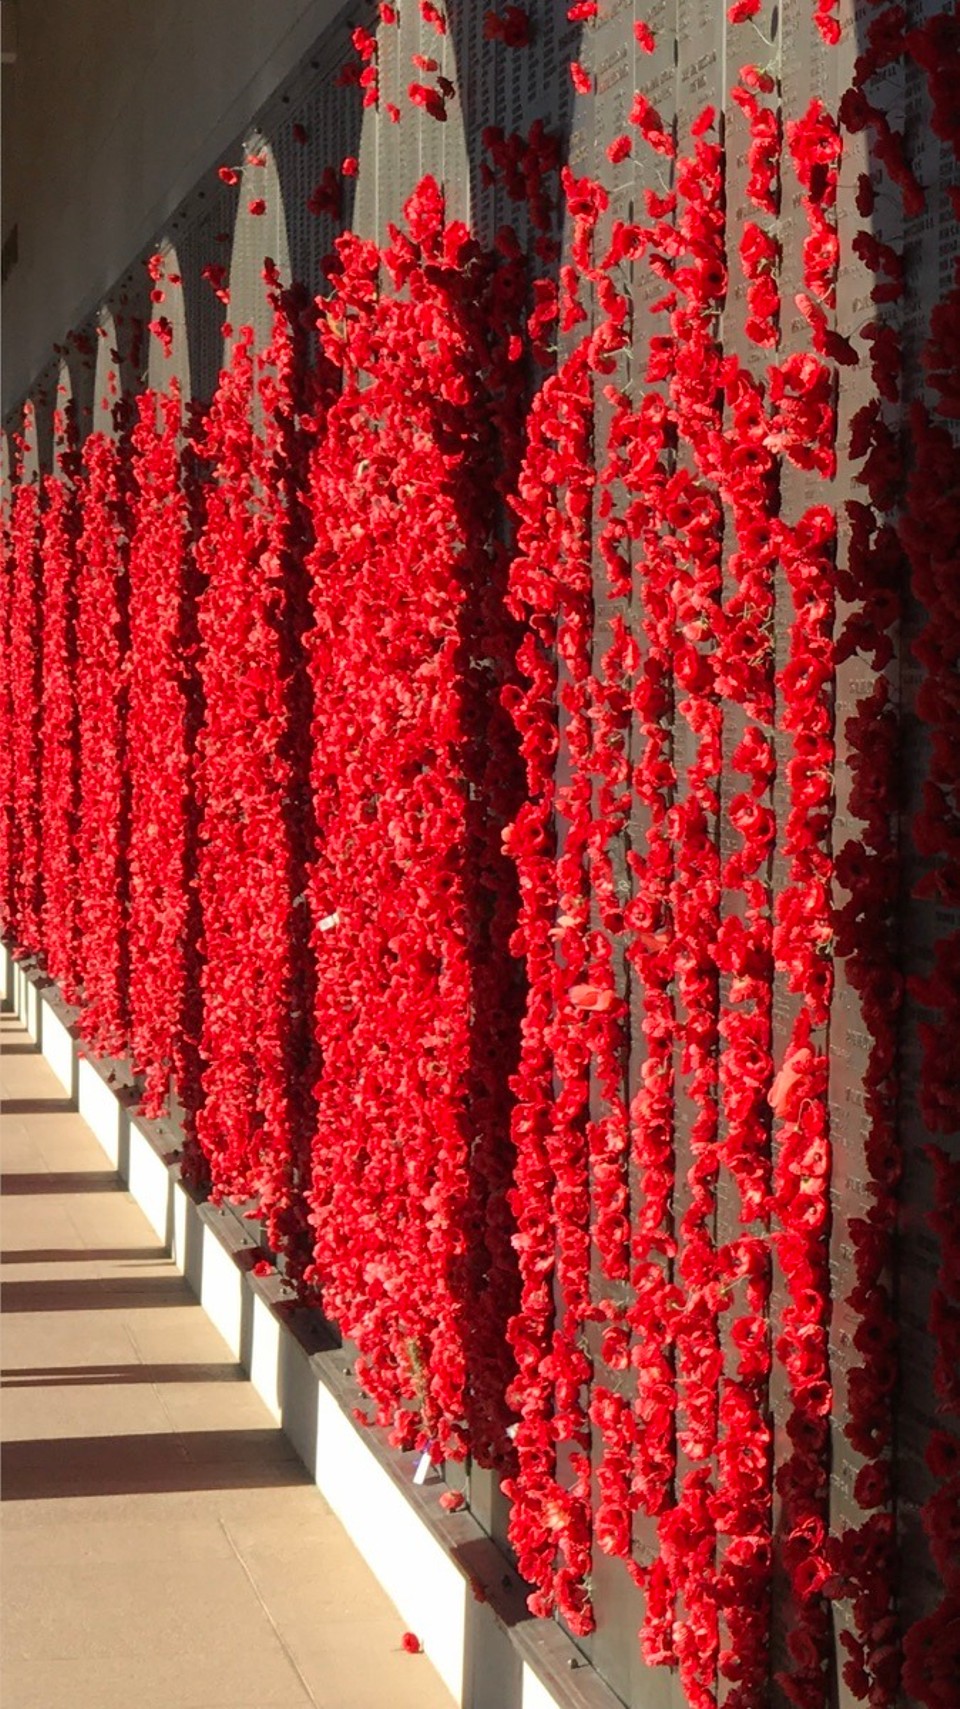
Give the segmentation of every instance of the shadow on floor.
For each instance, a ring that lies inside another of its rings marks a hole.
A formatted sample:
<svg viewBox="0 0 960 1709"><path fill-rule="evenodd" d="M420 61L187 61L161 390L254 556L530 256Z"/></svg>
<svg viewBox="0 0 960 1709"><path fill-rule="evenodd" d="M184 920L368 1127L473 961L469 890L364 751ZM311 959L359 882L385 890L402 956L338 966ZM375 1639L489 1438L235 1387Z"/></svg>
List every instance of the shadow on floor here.
<svg viewBox="0 0 960 1709"><path fill-rule="evenodd" d="M10 1098L0 1099L0 1116L76 1112L76 1105L69 1096L49 1098Z"/></svg>
<svg viewBox="0 0 960 1709"><path fill-rule="evenodd" d="M22 1172L9 1172L0 1176L0 1196L31 1196L45 1194L71 1195L79 1193L114 1193L124 1185L118 1172L109 1170L90 1170L73 1172L55 1171L38 1173Z"/></svg>
<svg viewBox="0 0 960 1709"><path fill-rule="evenodd" d="M227 1362L187 1363L70 1366L38 1367L13 1367L0 1371L0 1388L55 1388L77 1386L178 1383L239 1382L247 1380L242 1365Z"/></svg>
<svg viewBox="0 0 960 1709"><path fill-rule="evenodd" d="M308 1484L312 1481L278 1428L232 1430L15 1441L4 1444L0 1456L2 1501L54 1499L81 1496L98 1497L115 1495Z"/></svg>
<svg viewBox="0 0 960 1709"><path fill-rule="evenodd" d="M196 1301L185 1281L174 1275L168 1277L143 1277L129 1276L89 1279L18 1280L5 1282L0 1293L0 1309L3 1313L96 1311L109 1310L137 1310L172 1306L195 1307Z"/></svg>
<svg viewBox="0 0 960 1709"><path fill-rule="evenodd" d="M4 1265L85 1262L116 1262L130 1265L164 1262L170 1257L165 1247L156 1247L36 1249L13 1249L0 1251L0 1260Z"/></svg>

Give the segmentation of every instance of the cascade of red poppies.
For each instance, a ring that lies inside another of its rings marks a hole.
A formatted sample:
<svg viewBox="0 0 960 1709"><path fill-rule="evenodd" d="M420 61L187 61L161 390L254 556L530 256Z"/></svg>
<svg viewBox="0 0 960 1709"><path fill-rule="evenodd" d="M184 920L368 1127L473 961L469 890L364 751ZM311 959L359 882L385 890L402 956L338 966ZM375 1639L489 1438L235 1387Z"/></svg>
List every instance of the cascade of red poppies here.
<svg viewBox="0 0 960 1709"><path fill-rule="evenodd" d="M288 1116L283 1097L288 968L287 917L292 901L287 888L284 810L290 772L285 747L286 714L281 679L284 593L281 561L271 546L268 503L271 490L261 427L255 422L257 366L252 329L243 328L206 417L198 451L209 467L205 514L195 553L204 584L198 613L205 720L199 737L197 787L201 815L198 876L203 926L203 1098L196 1117L196 1136L207 1160L214 1192L243 1200L265 1194L267 1211L272 1209L271 1179L289 1153Z"/></svg>
<svg viewBox="0 0 960 1709"><path fill-rule="evenodd" d="M80 996L80 935L77 831L80 799L79 740L76 693L77 673L77 541L80 525L75 486L80 471L72 410L61 411L54 425L62 444L58 474L44 477L43 531L42 782L41 800L44 890L42 939L46 968L68 1003L77 1004Z"/></svg>
<svg viewBox="0 0 960 1709"><path fill-rule="evenodd" d="M953 928L937 940L929 973L912 981L913 993L928 1012L919 1029L924 1068L920 1098L926 1126L935 1138L926 1151L934 1189L930 1226L938 1242L938 1265L931 1297L929 1325L933 1346L933 1383L938 1426L931 1431L925 1456L932 1487L921 1514L930 1554L944 1587L936 1607L906 1633L904 1683L920 1703L935 1709L948 1702L960 1655L960 1430L960 1162L948 1139L960 1129L960 1090L956 1062L956 1042L960 1025L960 932ZM960 450L948 425L955 413L944 395L934 410L918 401L911 414L915 451L899 531L909 563L912 588L927 617L913 648L924 672L917 704L930 731L931 745L921 810L913 825L918 848L930 863L921 891L954 910L960 897L960 809L956 763L960 725L956 689L960 666L960 633L956 597L956 555L960 538L960 510L957 502ZM955 284L935 313L924 362L934 381L953 373L951 350L960 318L960 270Z"/></svg>
<svg viewBox="0 0 960 1709"><path fill-rule="evenodd" d="M163 1113L176 1064L182 1011L188 875L185 870L185 819L188 778L186 675L183 666L182 609L186 594L188 522L180 456L183 409L175 380L166 396L148 390L138 400L138 418L132 432L132 477L135 494L132 506L130 556L130 681L128 735L131 800L130 853L130 977L129 981L130 1043L134 1068L143 1075L143 1109L148 1116Z"/></svg>
<svg viewBox="0 0 960 1709"><path fill-rule="evenodd" d="M721 1629L718 1665L727 1704L743 1708L764 1702L769 1667L770 1607L773 1566L770 1393L771 1352L769 1231L771 1174L770 1121L767 1093L773 1070L772 856L777 835L772 783L776 772L774 692L777 536L774 521L779 508L780 468L777 447L768 443L767 396L770 378L756 353L779 347L779 246L773 221L780 207L779 92L773 76L745 66L731 95L745 117L749 141L746 196L752 216L743 223L738 259L747 284L743 330L744 358L726 364L727 426L717 475L731 548L725 562L725 601L718 625L715 682L724 698L729 787L722 790L722 810L737 840L721 865L723 905L715 952L721 980L719 1083L721 1092L719 1162L733 1182L738 1230L721 1248L718 1273L728 1289L729 1349L720 1390L716 1496L712 1504L718 1543L716 1590Z"/></svg>
<svg viewBox="0 0 960 1709"><path fill-rule="evenodd" d="M81 1028L86 1042L96 1053L123 1057L129 1043L127 904L128 894L129 776L126 733L129 675L129 595L128 572L130 480L127 439L97 431L84 441L77 496L82 522L77 544L76 613L77 701L80 777L77 847L80 936L79 970L82 989Z"/></svg>
<svg viewBox="0 0 960 1709"><path fill-rule="evenodd" d="M9 730L11 779L10 908L18 941L24 949L34 954L42 945L43 867L41 848L41 775L42 623L41 486L36 478L19 481L14 494L10 524L11 590L9 613L9 688L13 727Z"/></svg>
<svg viewBox="0 0 960 1709"><path fill-rule="evenodd" d="M266 1149L258 1196L275 1250L284 1254L287 1276L300 1281L311 1260L313 1239L309 1221L311 1150L316 1118L313 1089L319 1065L313 1031L316 988L306 891L316 848L316 821L310 785L313 697L305 640L311 621L307 559L312 539L306 494L308 456L330 395L330 371L310 361L312 314L303 287L284 293L275 269L267 264L264 270L273 312L271 338L258 363L257 400L262 414L262 466L259 477L264 516L265 552L278 591L267 616L273 636L274 704L283 729L277 756L282 762L283 793L275 803L282 815L282 837L278 836L279 871L273 927L280 994L276 1014L263 1027L261 1100L271 1142Z"/></svg>
<svg viewBox="0 0 960 1709"><path fill-rule="evenodd" d="M897 819L902 752L898 673L905 564L894 521L903 481L891 477L891 451L901 399L902 360L896 303L902 292L902 263L896 251L875 236L876 192L871 176L861 174L856 199L863 225L851 248L874 272L871 287L874 319L861 330L868 347L873 397L851 417L847 450L858 493L846 503L837 568L837 665L867 657L873 681L837 732L839 786L844 753L855 833L836 849L835 880L848 899L837 907L835 952L839 971L857 997L870 1048L864 1071L864 1196L839 1232L849 1238L854 1257L855 1284L834 1310L850 1313L856 1362L847 1374L845 1437L858 1461L852 1492L862 1517L828 1540L829 1595L849 1608L849 1627L839 1633L843 1681L855 1698L882 1706L899 1700L901 1630L897 1618L897 1543L894 1478L898 1331L895 1280L902 1152L896 1113L901 1086L898 1049L903 990L898 915L902 880ZM854 89L841 105L840 120L854 137L858 128L855 98L886 65L898 33L881 14L870 26L866 51L856 61Z"/></svg>
<svg viewBox="0 0 960 1709"><path fill-rule="evenodd" d="M519 492L524 504L513 588L530 625L520 660L532 687L514 708L528 764L530 805L510 832L524 899L521 926L530 986L514 1133L518 1149L518 1212L525 1310L515 1327L522 1371L514 1386L519 1473L511 1483L514 1543L537 1588L533 1607L558 1606L575 1630L590 1630L584 1587L593 1521L599 1546L633 1561L626 1516L633 1505L658 1518L662 1554L654 1569L636 1574L648 1597L643 1646L649 1660L676 1660L690 1702L712 1703L719 1656L718 1601L733 1639L723 1661L744 1702L759 1702L767 1677L765 1597L770 1584L770 1436L765 1424L770 1241L747 1235L718 1250L712 1233L718 1168L731 1170L746 1225L770 1214L767 1095L772 1076L769 985L775 940L790 986L823 1000L819 943L829 936L829 902L810 832L822 835L822 787L799 779L829 777L828 730L817 722L831 601L820 593L784 678L787 725L804 745L796 770L798 797L785 831L792 872L776 941L763 871L776 831L766 795L772 771L771 566L778 552L794 569L795 585L830 586L832 558L818 555L823 519L813 512L790 531L776 524L776 454L830 470L832 417L824 412L824 364L772 368L768 393L716 345L713 316L725 290L722 155L698 133L678 172L678 202L652 200L653 226L616 232L604 267L643 252L671 286L668 333L654 342L647 380L668 382L666 402L652 392L634 417L615 399L613 442L629 445L616 470L635 493L623 531L639 543L646 661L633 698L649 737L634 783L646 811L646 838L630 857L639 891L627 910L628 956L643 976L647 1062L632 1113L644 1188L634 1245L635 1305L624 1321L613 1300L592 1297L587 1249L591 1234L608 1275L620 1273L607 1210L617 1148L587 1156L590 1137L617 1133L617 1100L601 1029L616 1024L620 1000L610 978L610 942L591 930L583 850L591 843L598 909L610 909L609 878L595 855L617 820L590 821L589 775L606 773L596 733L608 708L602 683L588 677L593 605L583 520L594 464L589 373L617 332L617 293L581 250L580 271L596 284L605 318L543 390L534 411ZM724 883L747 897L746 923L734 913L720 930L720 870L715 843L723 701L732 700L768 726L747 729L734 757L754 786L726 806L745 848L724 863ZM604 1440L598 1513L591 1513L580 1391L590 1376L580 1339L594 1317L610 1321L603 1342L605 1363L638 1371L635 1411L611 1387L595 1386L590 1413ZM719 1316L728 1287L742 1281L747 1309L736 1326L741 1380L720 1386ZM720 609L721 501L750 549L731 558L737 591ZM689 1122L690 1175L678 1205L672 1157L679 1095ZM604 199L599 185L566 182L578 237ZM591 1057L609 1110L602 1128L585 1120ZM795 1188L783 1162L772 1205L787 1217ZM805 910L808 943L802 955L790 934L794 903ZM720 1448L721 1394L727 1486L718 1493L712 1467ZM554 704L560 705L565 785L558 791ZM614 626L608 660L640 661ZM719 975L733 976L732 1012L718 1012ZM749 1480L741 1472L748 1425L757 1458ZM538 1251L558 1253L557 1296ZM725 431L714 400L727 389L733 429ZM558 531L558 488L569 490L570 521ZM557 1443L568 1443L570 1475L558 1475ZM718 1530L725 1536L724 1566L713 1586ZM811 1234L810 1254L823 1262L822 1224ZM663 741L673 714L691 734ZM718 1096L729 1124L718 1150ZM760 1613L740 1616L746 1586ZM591 1227L587 1182L592 1182L598 1221ZM525 1212L540 1237L527 1245ZM735 1005L755 1003L746 1025Z"/></svg>
<svg viewBox="0 0 960 1709"><path fill-rule="evenodd" d="M339 393L321 422L310 466L311 572L314 627L306 637L314 690L313 777L318 849L309 884L316 962L316 1035L320 1054L310 1213L316 1236L311 1278L322 1290L324 1305L358 1344L360 1376L397 1442L428 1444L436 1458L472 1451L489 1461L505 1454L503 1313L511 1287L502 1134L505 1063L496 1061L496 1033L476 1047L479 1004L504 970L505 1019L510 1007L496 801L492 823L477 824L474 810L489 767L503 767L496 789L512 808L510 764L494 699L510 663L496 592L504 567L489 490L500 479L497 426L517 437L504 405L513 387L496 302L496 279L463 225L445 223L440 190L426 179L384 252L353 237L341 239L332 295L317 302L323 356L339 376ZM392 292L375 288L383 267Z"/></svg>
<svg viewBox="0 0 960 1709"><path fill-rule="evenodd" d="M512 1500L511 1535L522 1574L539 1588L530 1605L540 1614L557 1608L578 1632L589 1632L593 1622L585 1586L591 1551L590 1430L583 1395L591 1367L580 1340L589 1305L590 1267L587 1119L588 1055L580 1021L586 1007L611 1007L612 992L590 982L586 872L591 782L585 772L592 607L591 519L593 399L585 341L543 385L528 418L526 448L514 504L520 519L518 551L510 570L510 602L526 618L527 633L517 656L527 685L510 699L527 773L527 797L505 844L517 865L521 903L516 948L524 953L529 991L514 1089L513 1137L517 1152L513 1194L521 1284L520 1308L509 1329L519 1372L509 1399L519 1417L514 1436L518 1473L504 1486ZM558 789L557 770L561 742L571 761L570 783ZM569 1444L570 1484L560 1475L558 1448Z"/></svg>
<svg viewBox="0 0 960 1709"><path fill-rule="evenodd" d="M2 525L2 563L0 567L0 919L5 940L16 941L17 924L13 903L13 860L14 836L12 744L13 712L10 637L10 614L15 583L9 531L9 504L4 502Z"/></svg>

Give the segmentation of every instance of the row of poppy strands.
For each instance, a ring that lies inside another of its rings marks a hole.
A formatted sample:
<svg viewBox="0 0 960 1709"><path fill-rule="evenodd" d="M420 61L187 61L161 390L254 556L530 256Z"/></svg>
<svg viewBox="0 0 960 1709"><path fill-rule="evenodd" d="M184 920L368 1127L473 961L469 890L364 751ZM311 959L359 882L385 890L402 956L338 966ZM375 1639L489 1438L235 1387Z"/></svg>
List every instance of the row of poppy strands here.
<svg viewBox="0 0 960 1709"><path fill-rule="evenodd" d="M717 343L725 290L724 157L701 114L669 195L648 197L649 226L616 226L602 245L603 186L563 175L574 240L559 288L540 280L525 330L521 258L508 235L484 258L424 183L387 254L346 237L334 297L317 304L323 364L302 361L312 311L278 294L273 347L258 359L243 335L199 439L183 452L178 395L143 399L129 438L90 440L69 481L19 489L12 518L11 686L36 715L15 725L16 932L83 1005L93 1046L135 1055L155 1108L173 1063L216 1189L260 1199L276 1242L361 1346L361 1374L394 1430L509 1466L513 1537L538 1607L588 1631L591 1548L622 1556L647 1593L646 1656L678 1665L691 1703L712 1701L718 1667L735 1702L764 1701L772 1568L771 1369L787 1374L789 1454L776 1471L796 1611L785 1690L800 1703L823 1700L831 1597L850 1603L846 1683L879 1704L899 1689L891 1471L897 1151L893 1049L898 1007L892 796L898 725L884 673L907 575L930 616L919 645L934 758L920 834L944 896L954 884L948 674L954 663L941 499L955 452L932 410L915 411L917 454L905 493L890 476L890 325L872 329L877 401L858 416L850 454L864 459L847 560L837 564L832 506L814 502L789 526L778 502L786 465L830 482L836 466L835 370L858 354L833 328L839 126L817 103L786 132L808 222L802 303L814 350L785 354L760 378ZM858 1367L846 1398L864 1525L828 1534L829 1153L824 1038L835 949L860 992L874 1045L868 1078L870 1196L855 1236ZM772 76L745 68L736 96L749 122L752 220L740 248L754 344L779 351L780 102ZM947 1595L906 1643L908 1689L924 1703L949 1700L956 1436L944 1429L929 1444L938 1487L925 1516ZM845 648L871 652L877 682L848 727L865 838L831 858L832 674ZM668 331L649 342L646 395L633 400L610 379L631 334L628 265L663 276ZM951 1166L939 1150L934 1228L945 1252L932 1320L941 1401L955 1407L951 1330L956 1288ZM621 942L642 987L644 1064L637 1096L625 1099L625 1002L613 950ZM519 1064L508 1093L503 1071L521 993L506 961L515 907L501 832L521 885L517 933L528 979ZM928 1027L924 1096L932 1131L954 1120L942 1032ZM569 351L525 415L524 330L539 349L558 320ZM888 143L865 87L891 54L887 23L840 116ZM947 415L956 293L933 315L927 365ZM784 565L794 610L788 663L774 668L775 565ZM733 706L747 719L732 763L747 789L720 797L721 732ZM775 1074L771 1016L776 978L798 999L792 1035ZM748 1233L715 1241L719 1172L730 1173ZM599 1318L606 1369L634 1372L635 1393L594 1381L583 1335ZM614 617L596 659L593 538L607 570ZM955 945L945 940L926 996L949 1026ZM776 721L792 742L785 823L772 812ZM488 516L491 483L512 501L520 527L513 561ZM689 1193L677 1193L677 1093L692 1107ZM638 1567L630 1533L638 1511L656 1519L659 1557ZM676 155L675 135L638 99L635 120L658 153ZM596 1296L591 1247L610 1283L630 1279L634 1303ZM774 1253L791 1283L776 1331L769 1325ZM613 871L629 826L633 895L625 907ZM527 771L524 801L500 704L514 719ZM895 262L885 255L874 298L897 296ZM597 1505L590 1492L591 1425L602 1443ZM836 919L827 891L834 870L852 899ZM721 812L744 846L720 860ZM677 720L694 736L689 764L678 768ZM855 613L834 645L835 594ZM769 856L778 845L788 876L774 895ZM304 1076L317 1078L314 1108L291 1095ZM634 768L624 736L635 719L644 740ZM264 431L251 425L255 384L266 406ZM567 760L558 785L557 705ZM398 296L377 292L383 264Z"/></svg>

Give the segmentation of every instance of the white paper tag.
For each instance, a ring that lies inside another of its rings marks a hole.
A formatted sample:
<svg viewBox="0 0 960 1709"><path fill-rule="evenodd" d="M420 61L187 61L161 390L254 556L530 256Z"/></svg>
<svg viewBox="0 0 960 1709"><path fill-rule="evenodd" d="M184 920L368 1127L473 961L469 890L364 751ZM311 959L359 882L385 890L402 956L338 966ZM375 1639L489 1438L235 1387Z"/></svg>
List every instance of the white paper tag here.
<svg viewBox="0 0 960 1709"><path fill-rule="evenodd" d="M429 1449L425 1449L420 1456L413 1475L413 1484L418 1485L424 1484L431 1469L432 1464Z"/></svg>
<svg viewBox="0 0 960 1709"><path fill-rule="evenodd" d="M321 919L318 923L318 929L325 932L334 929L339 923L339 913L335 911Z"/></svg>

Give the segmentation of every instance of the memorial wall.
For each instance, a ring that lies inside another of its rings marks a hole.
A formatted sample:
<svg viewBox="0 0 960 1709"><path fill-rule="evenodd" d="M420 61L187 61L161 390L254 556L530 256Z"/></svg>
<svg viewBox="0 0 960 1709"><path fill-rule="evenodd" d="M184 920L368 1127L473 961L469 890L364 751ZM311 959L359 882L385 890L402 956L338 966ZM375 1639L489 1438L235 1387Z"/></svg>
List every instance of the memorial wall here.
<svg viewBox="0 0 960 1709"><path fill-rule="evenodd" d="M946 9L833 0L447 4L345 6L78 325L66 326L6 431L0 859L4 936L75 1004L87 1049L133 1062L148 1114L171 1112L196 1186L257 1210L268 1262L341 1331L368 1400L366 1422L444 1468L449 1508L469 1505L529 1583L531 1614L559 1620L628 1709L960 1703L960 829L958 712L960 28Z"/></svg>

